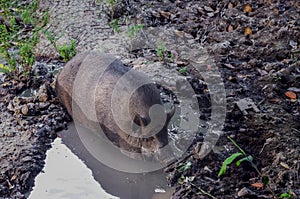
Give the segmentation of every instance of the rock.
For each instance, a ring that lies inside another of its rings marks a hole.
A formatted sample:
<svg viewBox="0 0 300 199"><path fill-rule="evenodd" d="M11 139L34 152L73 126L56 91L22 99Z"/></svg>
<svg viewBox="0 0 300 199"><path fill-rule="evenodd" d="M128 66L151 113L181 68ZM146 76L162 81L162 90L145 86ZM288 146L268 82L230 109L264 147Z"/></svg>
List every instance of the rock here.
<svg viewBox="0 0 300 199"><path fill-rule="evenodd" d="M33 103L28 103L27 105L29 109L30 110L31 110L35 108L35 104Z"/></svg>
<svg viewBox="0 0 300 199"><path fill-rule="evenodd" d="M300 88L292 87L291 87L286 90L290 91L295 92L300 92Z"/></svg>
<svg viewBox="0 0 300 199"><path fill-rule="evenodd" d="M245 187L243 188L239 191L238 191L237 195L240 197L243 197L251 195L255 195L254 192L249 189Z"/></svg>
<svg viewBox="0 0 300 199"><path fill-rule="evenodd" d="M7 109L10 111L13 111L13 113L15 109L14 108L11 101L10 103L9 101L8 107L7 105Z"/></svg>
<svg viewBox="0 0 300 199"><path fill-rule="evenodd" d="M211 7L205 6L204 5L204 10L208 12L214 12L214 11Z"/></svg>
<svg viewBox="0 0 300 199"><path fill-rule="evenodd" d="M48 95L44 93L42 94L38 97L38 98L40 102L46 102L48 99Z"/></svg>
<svg viewBox="0 0 300 199"><path fill-rule="evenodd" d="M29 111L29 109L27 105L25 105L27 104L23 105L21 109L21 113L24 115L27 115Z"/></svg>
<svg viewBox="0 0 300 199"><path fill-rule="evenodd" d="M16 90L21 91L25 88L26 85L22 82L18 83L18 85L16 86Z"/></svg>
<svg viewBox="0 0 300 199"><path fill-rule="evenodd" d="M38 105L39 109L47 109L49 107L50 103L48 102L40 102Z"/></svg>
<svg viewBox="0 0 300 199"><path fill-rule="evenodd" d="M32 161L34 159L30 156L24 156L26 157L22 158L22 161L25 162Z"/></svg>
<svg viewBox="0 0 300 199"><path fill-rule="evenodd" d="M236 104L240 110L241 110L244 115L248 115L247 109L248 110L252 110L256 112L256 113L260 111L259 110L255 104L252 99L248 98L243 98L245 99L242 99L237 102L236 103Z"/></svg>
<svg viewBox="0 0 300 199"><path fill-rule="evenodd" d="M210 12L211 13L207 13L207 14L209 17L213 17L214 15L214 13Z"/></svg>

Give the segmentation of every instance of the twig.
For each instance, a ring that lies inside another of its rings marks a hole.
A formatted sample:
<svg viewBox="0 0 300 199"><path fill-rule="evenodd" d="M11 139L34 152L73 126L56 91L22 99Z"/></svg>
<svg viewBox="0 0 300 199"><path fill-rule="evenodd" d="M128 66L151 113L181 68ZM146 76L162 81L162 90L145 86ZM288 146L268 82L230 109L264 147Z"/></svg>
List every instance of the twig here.
<svg viewBox="0 0 300 199"><path fill-rule="evenodd" d="M228 136L226 137L233 143L235 147L239 149L241 153L243 153L244 156L247 156L244 150L230 137Z"/></svg>
<svg viewBox="0 0 300 199"><path fill-rule="evenodd" d="M196 184L191 183L189 183L201 192L201 193L210 197L213 199L218 199L212 195L204 190L195 185Z"/></svg>

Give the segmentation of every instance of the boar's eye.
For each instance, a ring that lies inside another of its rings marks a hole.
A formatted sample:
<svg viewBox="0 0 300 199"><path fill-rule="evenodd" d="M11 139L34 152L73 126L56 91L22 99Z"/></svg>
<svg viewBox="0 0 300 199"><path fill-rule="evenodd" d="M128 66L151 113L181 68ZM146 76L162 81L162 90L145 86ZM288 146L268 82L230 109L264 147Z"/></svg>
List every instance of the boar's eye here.
<svg viewBox="0 0 300 199"><path fill-rule="evenodd" d="M138 114L136 115L135 116L133 122L137 125L141 127L145 127L146 126L150 123L146 118L141 116Z"/></svg>

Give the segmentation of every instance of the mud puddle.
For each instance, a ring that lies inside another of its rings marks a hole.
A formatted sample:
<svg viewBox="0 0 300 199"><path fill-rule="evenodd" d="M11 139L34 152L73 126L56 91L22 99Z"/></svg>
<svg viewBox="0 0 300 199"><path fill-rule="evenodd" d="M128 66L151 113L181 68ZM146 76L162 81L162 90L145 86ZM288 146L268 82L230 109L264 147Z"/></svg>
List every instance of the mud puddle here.
<svg viewBox="0 0 300 199"><path fill-rule="evenodd" d="M40 198L47 199L61 199L74 198L72 199L91 198L115 199L117 198L105 192L99 183L95 181L92 175L92 171L74 154L71 151L67 146L63 144L61 138L57 138L52 144L52 148L47 152L46 164L44 168L44 172L38 175L35 182L36 185L33 190L28 199L36 199Z"/></svg>
<svg viewBox="0 0 300 199"><path fill-rule="evenodd" d="M167 187L166 175L165 175L162 170L148 173L136 174L121 172L108 167L106 165L102 164L92 156L82 144L75 129L75 125L71 123L67 130L60 132L61 138L57 138L52 145L52 148L47 153L46 165L43 171L36 179L35 183L36 185L29 197L31 199L41 198L48 199L86 198L96 199L101 198L118 198L125 199L138 198L148 199L146 198L165 199L170 198L173 190Z"/></svg>

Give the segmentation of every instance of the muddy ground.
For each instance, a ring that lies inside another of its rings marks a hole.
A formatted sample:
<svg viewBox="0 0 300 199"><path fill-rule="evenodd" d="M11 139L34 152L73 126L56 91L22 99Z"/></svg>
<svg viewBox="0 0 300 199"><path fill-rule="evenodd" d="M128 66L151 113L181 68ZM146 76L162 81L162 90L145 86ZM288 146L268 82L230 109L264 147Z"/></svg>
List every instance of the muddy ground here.
<svg viewBox="0 0 300 199"><path fill-rule="evenodd" d="M41 9L48 10L50 17L49 24L45 29L57 37L59 43L68 42L71 38L76 40L78 53L89 49L98 49L117 54L126 63L134 67L139 67L138 57L153 63L161 63L177 69L179 74L188 77L197 93L203 120L209 120L211 104L207 88L202 82L203 78L196 73L190 61L178 55L178 59L171 61L157 56L156 49L131 48L124 45L122 33L132 24L144 24L144 28L151 27L161 27L177 30L177 33L188 35L189 41L204 47L220 71L225 85L227 106L226 117L222 135L213 151L200 160L198 154L203 138L199 135L190 149L187 158L167 168L169 184L176 187L173 198L276 198L285 193L285 197L300 198L300 145L300 112L299 107L300 81L300 5L299 1L277 1L273 0L249 1L139 1L123 1L113 6L95 1L51 1L40 1ZM1 96L0 139L1 143L0 158L1 171L0 178L0 196L4 198L25 198L33 185L33 180L43 167L46 152L57 132L65 128L70 119L60 105L53 87L55 79L53 70L60 66L61 61L55 49L43 34L35 50L37 59L41 61L34 65L31 76L6 77L1 83L0 92ZM224 160L232 154L239 151L227 137L232 137L245 152L253 157L253 162L257 170L247 161L242 162L240 166L233 164L229 165L225 174L218 178L218 174ZM114 19L118 19L119 33L109 25ZM263 185L262 175L269 180L268 185ZM240 103L251 106L244 110ZM250 105L240 100L249 99ZM37 90L32 93L30 89Z"/></svg>

